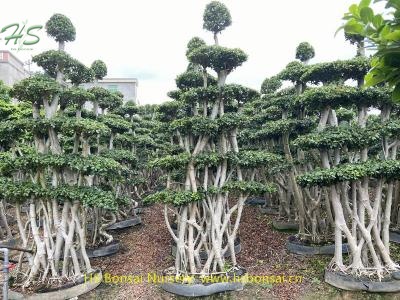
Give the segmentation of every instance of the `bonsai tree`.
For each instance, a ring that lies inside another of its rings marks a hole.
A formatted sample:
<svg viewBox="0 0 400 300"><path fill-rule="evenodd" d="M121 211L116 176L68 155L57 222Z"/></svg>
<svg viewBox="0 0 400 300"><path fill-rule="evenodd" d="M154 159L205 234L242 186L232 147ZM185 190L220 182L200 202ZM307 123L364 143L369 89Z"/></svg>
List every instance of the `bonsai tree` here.
<svg viewBox="0 0 400 300"><path fill-rule="evenodd" d="M303 42L299 44L296 49L296 53L295 58L298 59L305 64L306 64L315 56L315 52L313 47L307 42Z"/></svg>
<svg viewBox="0 0 400 300"><path fill-rule="evenodd" d="M100 60L96 60L92 63L91 68L91 69L94 75L95 82L95 86L96 88L98 84L98 80L100 80L104 78L107 74L107 69L106 64L102 61ZM97 96L95 100L93 103L93 111L97 117L98 114L98 109L99 105Z"/></svg>
<svg viewBox="0 0 400 300"><path fill-rule="evenodd" d="M309 79L314 78L314 82L336 82L336 85L328 85L308 90L300 97L300 101L307 109L319 109L320 120L316 132L302 138L296 142L302 149L318 149L322 167L298 177L298 182L304 187L318 186L325 190L334 221L335 239L335 254L326 274L326 281L336 286L343 287L329 271L333 271L359 278L373 278L379 281L398 271L399 267L390 256L389 239L390 216L398 165L397 157L397 137L396 120L391 120L394 105L386 88L363 88L363 78L369 68L369 61L360 57L353 60L316 66L303 76ZM340 126L334 109L356 106L357 114L355 121ZM370 107L380 108L380 118L374 121L367 112ZM348 79L358 80L358 87L351 87L342 84ZM350 254L347 260L343 258L342 249L346 240ZM365 289L365 283L353 288ZM359 42L358 47L363 47L363 43ZM358 54L364 51L357 50Z"/></svg>
<svg viewBox="0 0 400 300"><path fill-rule="evenodd" d="M59 44L59 51L47 51L33 58L44 70L46 74L37 74L21 81L12 88L11 95L22 103L29 103L32 108L30 118L25 117L19 122L11 121L16 142L22 141L23 146L18 151L12 150L15 144L8 142L11 148L5 155L0 168L1 197L14 204L16 208L16 219L23 247L31 250L27 253L28 263L22 263L25 254L20 255L17 271L16 284L24 287L31 287L37 284L56 287L67 278L73 282L82 279L83 274L93 272L86 250L87 236L87 208L94 207L116 212L119 204L124 205L128 200L124 197L119 197L113 191L102 189L101 182L118 181L127 170L115 160L91 153L91 136L99 134L107 134L111 131L107 126L94 120L83 118L81 113L84 102L95 99L91 93L77 87L81 83L91 78L88 69L64 52L64 43L75 39L75 30L68 18L59 14L52 17L46 24L47 31ZM26 202L29 206L27 218L23 218L21 207ZM69 78L76 86L70 88L66 88L64 78ZM0 135L4 138L9 128L1 127ZM70 109L75 110L71 117L67 113ZM106 239L111 237L104 233Z"/></svg>
<svg viewBox="0 0 400 300"><path fill-rule="evenodd" d="M193 47L193 38L187 53L192 66L199 65L203 69L212 69L217 75L217 80L208 80L209 75L202 72L193 73L192 69L177 77L176 83L179 89L168 94L174 101L160 105L160 121L166 125L161 127L170 134L170 143L178 145L179 149L171 147L172 153L154 160L150 165L159 167L168 172L166 189L148 196L145 201L166 203L164 212L166 223L177 248L174 268L170 270L173 275L204 276L214 273L242 273L236 259L235 246L244 202L249 194L256 195L267 193L271 187L252 181L251 174L246 178L248 168L253 168L256 160L267 164L269 160L264 156L241 154L237 140L238 126L242 121L241 111L244 104L257 96L256 92L238 85L229 85L225 83L228 75L248 58L240 49L231 49L215 45L209 46L201 43ZM220 3L213 2L206 7L204 27L212 31L214 36L230 23L229 11ZM177 224L177 229L174 233L171 224L168 205L172 205ZM210 25L217 21L224 26L215 28ZM226 271L226 265L232 266Z"/></svg>
<svg viewBox="0 0 400 300"><path fill-rule="evenodd" d="M218 34L222 32L226 28L231 25L232 21L231 20L231 16L229 11L225 5L217 1L212 1L206 6L203 17L203 28L213 33L215 45L218 45Z"/></svg>

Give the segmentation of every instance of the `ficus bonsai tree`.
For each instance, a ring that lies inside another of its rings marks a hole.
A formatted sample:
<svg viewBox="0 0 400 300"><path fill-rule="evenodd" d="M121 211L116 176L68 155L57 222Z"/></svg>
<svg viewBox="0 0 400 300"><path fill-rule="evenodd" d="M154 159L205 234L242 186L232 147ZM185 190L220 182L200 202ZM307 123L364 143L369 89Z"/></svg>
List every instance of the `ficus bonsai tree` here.
<svg viewBox="0 0 400 300"><path fill-rule="evenodd" d="M94 75L95 83L95 87L93 88L97 88L98 82L100 80L104 78L107 74L107 67L105 63L103 61L99 60L96 60L92 63L91 68L91 69ZM93 103L93 111L95 114L97 116L99 112L98 111L99 106L98 99L99 98L96 94L96 98L94 102Z"/></svg>
<svg viewBox="0 0 400 300"><path fill-rule="evenodd" d="M74 282L84 274L93 272L86 250L87 240L87 209L95 207L110 211L116 211L119 204L124 205L129 200L104 187L99 183L119 181L128 170L114 159L91 154L91 136L99 134L108 135L111 130L105 125L95 120L82 118L82 104L94 99L94 95L76 86L90 79L91 71L65 52L64 43L75 39L75 29L67 17L57 14L46 23L47 32L59 43L59 51L47 51L33 58L44 70L46 74L37 74L21 81L13 86L11 95L21 103L28 103L31 107L31 117L24 114L21 120L10 120L9 126L1 126L2 145L8 145L0 169L1 198L13 203L16 209L16 216L22 247L31 251L21 253L17 269L16 284L24 287L33 287L37 285L57 286L68 280ZM27 218L23 217L21 206L25 203L29 204ZM75 86L67 88L64 79L70 79ZM102 227L99 232L103 237L110 239ZM25 255L28 259L28 263L23 263ZM10 134L10 124L13 128L13 135ZM73 115L67 114L72 109ZM20 143L24 146L15 148Z"/></svg>
<svg viewBox="0 0 400 300"><path fill-rule="evenodd" d="M170 233L177 247L175 266L171 271L175 276L184 275L202 276L230 272L238 272L239 268L235 252L235 243L238 233L244 202L249 195L264 194L272 187L252 181L253 171L247 172L248 168L253 170L255 163L269 163L269 156L261 153L240 153L237 139L239 125L243 118L241 111L244 104L258 96L257 92L238 85L227 85L225 82L228 75L248 58L240 49L231 49L215 45L209 46L197 39L191 39L187 53L189 60L193 67L187 72L177 77L176 82L179 89L168 94L174 100L159 107L160 121L165 124L162 128L170 134L170 144L179 146L169 148L172 152L153 161L150 165L160 167L168 173L166 189L148 196L145 200L165 203L164 215ZM206 7L204 23L204 27L213 32L214 36L231 23L229 12L222 3L213 2ZM177 231L173 230L170 223L170 204L177 223ZM203 71L212 69L217 75L217 80L213 79ZM202 67L196 73L195 65ZM228 271L226 265L232 266Z"/></svg>
<svg viewBox="0 0 400 300"><path fill-rule="evenodd" d="M395 106L386 88L363 88L364 76L369 71L369 61L359 55L365 51L357 49L358 58L347 61L340 61L317 66L304 75L305 80L321 81L325 86L307 90L299 99L303 106L310 110L318 109L320 118L316 131L295 141L301 149L315 149L319 151L321 167L298 177L297 180L302 187L318 187L325 193L334 222L335 254L327 270L350 275L357 278L372 278L380 281L399 271L399 265L394 262L390 255L389 238L389 230L394 188L398 173L397 148L397 120L392 120ZM335 110L341 107L354 107L358 110L356 118L349 123L340 125ZM367 113L370 107L380 108L380 117L376 120ZM342 83L349 79L357 80L358 87L347 86ZM349 255L347 259L343 257L342 251L344 243L348 243ZM363 47L361 40L357 48Z"/></svg>

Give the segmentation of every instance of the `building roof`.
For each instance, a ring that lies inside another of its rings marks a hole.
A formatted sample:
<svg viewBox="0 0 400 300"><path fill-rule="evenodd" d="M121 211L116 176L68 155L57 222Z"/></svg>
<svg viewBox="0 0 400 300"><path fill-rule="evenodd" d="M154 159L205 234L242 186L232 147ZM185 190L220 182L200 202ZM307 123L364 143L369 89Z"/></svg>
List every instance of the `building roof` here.
<svg viewBox="0 0 400 300"><path fill-rule="evenodd" d="M101 82L107 83L111 82L128 83L138 83L138 79L136 78L104 78L101 80L99 80L99 83L103 83Z"/></svg>
<svg viewBox="0 0 400 300"><path fill-rule="evenodd" d="M0 48L0 52L3 53L7 53L15 60L22 65L24 65L24 62L23 62L16 56L11 52L7 50L1 50Z"/></svg>

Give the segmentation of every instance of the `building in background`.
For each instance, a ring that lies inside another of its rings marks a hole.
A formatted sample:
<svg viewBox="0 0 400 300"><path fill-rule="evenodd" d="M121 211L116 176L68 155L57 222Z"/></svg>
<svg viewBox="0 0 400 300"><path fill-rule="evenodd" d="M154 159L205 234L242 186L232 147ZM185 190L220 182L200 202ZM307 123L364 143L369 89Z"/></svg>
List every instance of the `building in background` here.
<svg viewBox="0 0 400 300"><path fill-rule="evenodd" d="M104 78L103 80L99 80L98 86L106 89L110 91L117 91L121 92L124 96L124 102L131 101L137 104L137 94L138 80L135 78ZM86 83L81 85L87 89L93 87L96 83Z"/></svg>
<svg viewBox="0 0 400 300"><path fill-rule="evenodd" d="M5 50L0 50L0 78L6 85L11 86L23 79L29 76L29 72L24 68L24 63L20 60L13 54L9 51Z"/></svg>

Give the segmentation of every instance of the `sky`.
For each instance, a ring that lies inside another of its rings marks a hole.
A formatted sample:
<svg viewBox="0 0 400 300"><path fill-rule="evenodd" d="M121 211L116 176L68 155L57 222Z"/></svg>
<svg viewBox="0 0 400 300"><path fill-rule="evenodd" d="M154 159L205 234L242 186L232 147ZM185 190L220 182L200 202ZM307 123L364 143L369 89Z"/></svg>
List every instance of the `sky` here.
<svg viewBox="0 0 400 300"><path fill-rule="evenodd" d="M1 2L0 29L9 24L27 22L27 27L34 25L43 25L55 13L61 13L70 18L76 29L76 40L67 44L65 49L68 53L88 66L96 59L102 59L108 66L108 77L133 77L139 79L138 98L140 104L160 103L168 100L167 92L175 88L175 79L178 74L184 72L188 63L185 54L187 42L194 36L199 36L209 44L213 43L212 33L203 30L203 11L209 0L116 0L109 1L80 0L15 0ZM351 4L358 1L348 0L221 0L231 12L232 24L218 37L221 46L242 48L248 55L248 61L229 75L227 82L241 84L259 90L262 82L265 78L276 74L294 59L296 46L305 40L315 47L316 56L311 62L319 62L350 58L355 55L355 47L345 41L343 31L335 35L336 30L342 23L341 18ZM33 56L43 51L57 48L56 44L43 30L38 31L40 42L32 46L30 50L11 51L23 61L27 61ZM6 46L4 41L5 33L0 35L0 49L10 50L10 44Z"/></svg>

